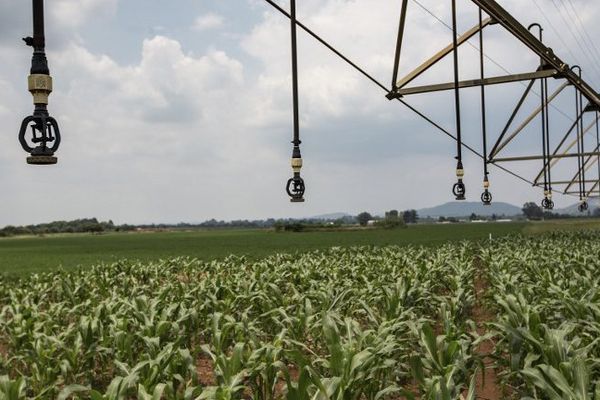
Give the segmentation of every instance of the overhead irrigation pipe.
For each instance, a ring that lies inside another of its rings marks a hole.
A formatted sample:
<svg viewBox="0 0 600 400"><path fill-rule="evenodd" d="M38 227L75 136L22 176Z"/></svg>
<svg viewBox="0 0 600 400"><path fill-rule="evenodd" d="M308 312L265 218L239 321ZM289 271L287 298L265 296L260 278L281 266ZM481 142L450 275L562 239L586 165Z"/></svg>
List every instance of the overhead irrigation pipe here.
<svg viewBox="0 0 600 400"><path fill-rule="evenodd" d="M390 93L390 89L388 88L363 69L318 35L300 21L296 20L296 25L345 62L374 84L384 91L386 95ZM399 97L393 97L398 101L438 130L445 135L458 142L458 138L422 112ZM504 172L528 184L534 186L533 182L503 166L498 164L491 159L489 163ZM263 0L287 18L291 18L291 15L273 0ZM475 155L483 159L484 156L468 144L462 143L463 147Z"/></svg>
<svg viewBox="0 0 600 400"><path fill-rule="evenodd" d="M25 118L22 122L18 137L22 148L31 155L27 158L27 164L40 165L57 164L57 159L54 155L60 145L61 139L59 127L57 121L49 115L47 107L49 96L53 88L53 81L49 71L45 50L44 1L40 0L33 0L33 37L27 37L23 39L27 45L33 47L33 54L30 73L28 80L28 88L32 95L35 108L33 114ZM29 127L31 127L31 136L27 138Z"/></svg>

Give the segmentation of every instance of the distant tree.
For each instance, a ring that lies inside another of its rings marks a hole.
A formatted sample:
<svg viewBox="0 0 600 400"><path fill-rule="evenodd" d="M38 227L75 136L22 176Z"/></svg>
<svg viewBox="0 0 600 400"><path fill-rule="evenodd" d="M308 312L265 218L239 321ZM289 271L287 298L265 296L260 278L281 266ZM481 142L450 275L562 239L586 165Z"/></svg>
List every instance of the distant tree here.
<svg viewBox="0 0 600 400"><path fill-rule="evenodd" d="M538 220L544 217L544 212L541 207L537 205L538 204L531 202L527 202L529 203L525 203L522 209L523 214L529 219L536 220Z"/></svg>
<svg viewBox="0 0 600 400"><path fill-rule="evenodd" d="M402 227L406 227L404 221L400 216L399 212L396 210L392 210L385 213L385 217L383 220L377 221L376 225L383 228L390 229Z"/></svg>
<svg viewBox="0 0 600 400"><path fill-rule="evenodd" d="M413 223L417 223L418 219L418 215L416 210L412 209L411 210L407 210L402 213L402 217L404 221L406 224Z"/></svg>
<svg viewBox="0 0 600 400"><path fill-rule="evenodd" d="M600 217L600 208L596 208L593 213L593 216L596 217Z"/></svg>
<svg viewBox="0 0 600 400"><path fill-rule="evenodd" d="M385 218L388 220L398 220L399 218L399 212L396 210L390 210L390 211L385 213Z"/></svg>
<svg viewBox="0 0 600 400"><path fill-rule="evenodd" d="M471 222L472 221L477 220L480 218L474 213L472 213L469 218Z"/></svg>
<svg viewBox="0 0 600 400"><path fill-rule="evenodd" d="M358 214L356 218L360 225L362 226L366 226L370 220L374 219L373 218L371 214L367 212L363 212L359 214Z"/></svg>

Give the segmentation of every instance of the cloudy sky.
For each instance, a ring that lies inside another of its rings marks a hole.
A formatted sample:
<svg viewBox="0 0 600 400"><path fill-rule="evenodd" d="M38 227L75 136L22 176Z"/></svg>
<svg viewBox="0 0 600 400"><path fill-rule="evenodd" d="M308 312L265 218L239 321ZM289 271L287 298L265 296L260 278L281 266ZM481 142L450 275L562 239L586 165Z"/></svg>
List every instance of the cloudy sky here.
<svg viewBox="0 0 600 400"><path fill-rule="evenodd" d="M306 216L337 211L355 212L426 207L452 200L450 189L454 182L455 144L397 102L389 102L382 91L301 32L299 38L303 175L308 186L305 204L290 204L283 187L290 174L291 108L289 22L262 0L46 0L48 57L55 85L49 110L60 122L63 138L57 167L28 167L16 137L20 121L33 110L26 83L31 54L19 39L31 34L30 1L0 0L0 202L0 226L93 216L121 223L200 221L211 218L224 219ZM385 84L390 83L400 0L300 0L297 8L300 19ZM590 38L598 37L600 6L589 0L500 0L525 25L536 21L545 25L545 41L569 64L581 64L590 83L600 85L600 53ZM401 72L408 72L452 39L450 30L411 0ZM497 26L486 31L487 72L491 75L535 70L539 60ZM490 142L496 139L524 87L520 83L488 89ZM492 167L490 177L495 200L520 204L543 197L539 191ZM455 132L451 92L406 98L414 105L450 131ZM481 149L478 89L463 91L465 142ZM574 117L574 92L570 87L557 100L551 115L553 143L557 143ZM538 154L541 148L540 126L534 123L506 151L506 156ZM469 200L478 201L481 190L482 161L465 154L466 181ZM476 40L461 50L462 78L474 78L478 75ZM448 82L453 76L448 59L414 83ZM477 22L477 11L470 1L460 0L460 30L466 30ZM449 1L423 0L418 1L443 21L450 22ZM531 179L541 162L506 165ZM565 161L557 166L555 178L572 178L575 164ZM539 97L532 95L518 123L539 103ZM577 199L555 196L558 206L571 204ZM591 135L586 143L590 148L596 139ZM287 9L289 2L278 2Z"/></svg>

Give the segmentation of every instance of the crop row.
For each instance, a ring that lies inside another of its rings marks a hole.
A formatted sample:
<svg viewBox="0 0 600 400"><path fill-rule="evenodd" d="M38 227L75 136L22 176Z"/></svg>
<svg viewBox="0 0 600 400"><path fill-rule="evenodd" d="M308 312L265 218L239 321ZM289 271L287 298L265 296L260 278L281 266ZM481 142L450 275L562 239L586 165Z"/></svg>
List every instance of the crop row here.
<svg viewBox="0 0 600 400"><path fill-rule="evenodd" d="M222 261L204 262L183 258L146 264L122 262L69 273L63 272L35 275L21 280L2 278L0 282L0 382L0 399L64 399L72 397L98 399L276 399L370 399L403 398L441 399L474 398L474 376L481 363L475 351L479 339L468 317L475 302L473 248L468 244L453 244L434 249L389 247L337 249L300 255L277 255L256 262L233 256Z"/></svg>
<svg viewBox="0 0 600 400"><path fill-rule="evenodd" d="M496 335L496 351L497 367L503 371L502 378L504 385L515 398L527 398L561 400L577 400L600 399L600 235L596 233L579 233L575 234L556 234L526 241L508 240L497 241L493 245L482 247L480 256L487 267L487 276L490 283L489 296L490 304L497 312L497 320L491 327Z"/></svg>

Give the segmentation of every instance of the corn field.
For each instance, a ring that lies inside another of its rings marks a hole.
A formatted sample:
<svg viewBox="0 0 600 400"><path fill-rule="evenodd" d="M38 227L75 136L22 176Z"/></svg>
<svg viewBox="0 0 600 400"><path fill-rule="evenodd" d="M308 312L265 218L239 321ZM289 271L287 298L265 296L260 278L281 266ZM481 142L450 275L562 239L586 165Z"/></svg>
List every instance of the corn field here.
<svg viewBox="0 0 600 400"><path fill-rule="evenodd" d="M485 367L498 370L498 382L479 382L485 385L502 385L505 398L564 399L600 399L600 234L552 235L538 239L515 238L488 243L448 244L435 249L413 247L339 248L297 255L275 255L256 262L237 257L210 262L181 258L146 264L120 262L79 271L42 274L19 279L4 277L0 282L0 400L37 399L298 399L476 399L478 383ZM483 306L493 310L495 321L473 321L473 308ZM493 365L488 365L478 348L482 342L494 342ZM488 282L485 296L480 299L475 289L477 279Z"/></svg>

